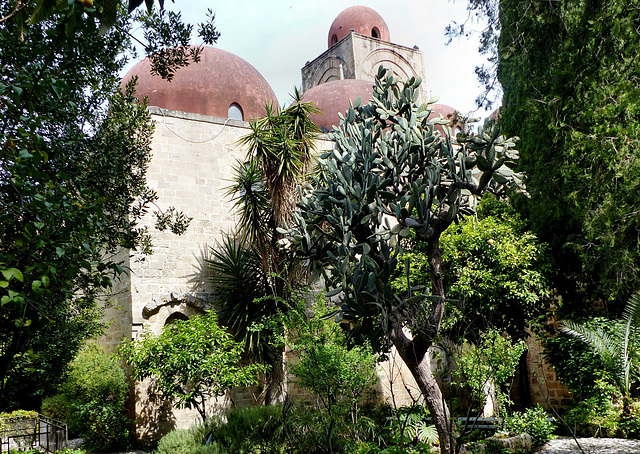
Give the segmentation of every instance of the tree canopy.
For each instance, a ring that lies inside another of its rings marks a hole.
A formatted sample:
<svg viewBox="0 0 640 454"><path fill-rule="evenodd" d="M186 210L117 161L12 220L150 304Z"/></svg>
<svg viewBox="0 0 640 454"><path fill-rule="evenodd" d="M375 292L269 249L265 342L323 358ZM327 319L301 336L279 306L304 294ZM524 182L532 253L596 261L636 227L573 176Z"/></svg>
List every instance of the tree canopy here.
<svg viewBox="0 0 640 454"><path fill-rule="evenodd" d="M549 262L545 247L538 242L535 235L525 230L525 223L510 205L489 196L483 198L477 208L477 213L448 228L441 237L442 273L447 296L453 300L448 305L448 316L443 328L448 340L477 342L481 332L493 329L519 339L526 337L526 330L529 324L546 315L551 292L548 280ZM413 294L429 292L429 265L426 244L417 242L411 234L403 242L404 251L399 257L400 263L405 265L398 268L394 276L393 287L399 293L407 293L409 283L415 287Z"/></svg>
<svg viewBox="0 0 640 454"><path fill-rule="evenodd" d="M640 271L637 267L640 257L640 213L637 195L640 184L640 65L637 56L640 51L640 12L633 2L616 1L525 2L531 9L523 15L525 5L512 2L504 14L500 46L499 77L504 90L502 122L506 130L522 137L522 168L528 176L528 186L532 195L528 206L532 225L556 252L557 266L566 271L565 276L587 285L585 295L622 303L633 289L640 286Z"/></svg>
<svg viewBox="0 0 640 454"><path fill-rule="evenodd" d="M27 27L11 17L14 2L4 2L0 8L0 129L0 406L18 405L6 395L10 385L17 400L31 394L19 392L27 374L36 382L50 382L61 377L61 372L77 351L83 340L98 333L101 327L97 302L123 270L118 253L124 248L151 251L150 235L138 222L152 206L157 194L146 185L146 171L150 156L151 121L146 107L133 96L133 84L120 92L119 73L125 62L124 52L130 47L130 18L123 14L115 26L102 34L99 30L100 13L94 8L57 11ZM189 218L174 210L163 213L158 211L158 226L179 233L187 227ZM27 2L22 13L34 13L35 3ZM54 355L42 355L56 345L64 347Z"/></svg>
<svg viewBox="0 0 640 454"><path fill-rule="evenodd" d="M557 2L502 0L470 0L467 7L490 23L483 36L483 48L495 63L493 70L479 71L489 87L494 76L499 79L503 92L500 122L506 133L521 136L521 166L531 198L520 206L541 240L550 244L558 272L555 283L565 302L565 310L579 312L592 306L584 301L602 301L620 313L628 296L640 286L640 271L637 266L640 259L640 211L636 196L640 183L640 63L637 57L640 50L640 13L637 2L626 0L572 0Z"/></svg>

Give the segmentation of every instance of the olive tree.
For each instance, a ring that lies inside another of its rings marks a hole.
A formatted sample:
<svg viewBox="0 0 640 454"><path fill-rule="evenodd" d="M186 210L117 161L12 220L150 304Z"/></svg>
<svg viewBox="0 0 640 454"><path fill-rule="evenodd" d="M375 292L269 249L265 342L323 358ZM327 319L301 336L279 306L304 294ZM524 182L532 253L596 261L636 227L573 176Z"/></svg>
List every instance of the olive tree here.
<svg viewBox="0 0 640 454"><path fill-rule="evenodd" d="M506 139L496 133L480 134L457 146L449 134L441 134L435 125L440 124L448 131L447 120L429 120L429 104L418 105L420 79L412 78L403 84L389 71L380 68L375 81L374 96L369 104L362 106L360 98L347 111L338 130L332 134L334 149L320 156L321 171L301 199L299 213L288 231L300 255L307 257L324 278L329 296L336 299L340 306L335 316L339 320L348 320L352 337L368 337L382 352L394 346L417 382L437 426L442 454L452 453L454 442L449 411L430 366L428 350L438 337L445 312L445 294L441 267L440 236L450 224L473 212L473 200L488 191L500 194L508 187L520 187L521 177L513 171L517 158L513 139ZM425 244L429 262L430 290L426 295L409 292L405 295L395 294L391 282L402 248L401 238L411 231Z"/></svg>

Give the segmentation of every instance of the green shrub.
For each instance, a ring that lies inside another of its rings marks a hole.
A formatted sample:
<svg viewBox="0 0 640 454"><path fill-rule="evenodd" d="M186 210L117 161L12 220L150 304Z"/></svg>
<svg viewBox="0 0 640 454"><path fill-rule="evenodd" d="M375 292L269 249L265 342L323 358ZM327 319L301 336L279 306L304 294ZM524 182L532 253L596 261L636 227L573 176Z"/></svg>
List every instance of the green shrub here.
<svg viewBox="0 0 640 454"><path fill-rule="evenodd" d="M537 405L536 407L528 408L524 413L516 412L511 416L505 418L503 429L517 434L526 433L530 435L532 439L532 446L538 446L543 444L550 440L552 432L557 428L553 423L547 420L547 415L541 406Z"/></svg>
<svg viewBox="0 0 640 454"><path fill-rule="evenodd" d="M520 359L527 348L523 340L515 341L507 334L494 329L490 329L480 334L477 344L473 344L465 341L463 345L456 349L456 361L459 369L456 373L459 377L458 385L468 392L472 409L476 411L484 407L488 396L486 391L487 385L491 384L495 385L494 394L494 402L497 412L496 416L503 416L508 406L511 402L509 384L515 373Z"/></svg>
<svg viewBox="0 0 640 454"><path fill-rule="evenodd" d="M38 413L34 411L20 410L16 410L8 413L4 412L0 412L0 430L5 431L9 431L9 435L14 431L19 434L23 426L24 428L26 423L28 427L29 420L34 420L38 418ZM25 423L20 424L23 420Z"/></svg>
<svg viewBox="0 0 640 454"><path fill-rule="evenodd" d="M360 435L352 429L358 428L359 410L360 406L366 399L367 393L377 380L376 369L377 357L369 346L349 346L345 334L331 316L334 306L320 299L313 307L307 308L304 304L286 314L288 318L285 323L288 329L287 343L297 355L297 359L289 362L290 369L300 385L308 390L317 406L317 412L297 416L306 423L318 426L316 431L308 431L307 441L315 436L318 449L331 451L339 449L346 444L352 444L359 441ZM313 314L309 317L309 308ZM310 421L306 416L313 416Z"/></svg>
<svg viewBox="0 0 640 454"><path fill-rule="evenodd" d="M568 411L565 417L566 423L580 436L605 437L640 438L640 401L631 401L628 415L623 415L621 400L622 396L613 385L603 380L596 380L596 388L600 392L589 398L581 401Z"/></svg>
<svg viewBox="0 0 640 454"><path fill-rule="evenodd" d="M415 446L406 447L396 446L391 446L387 448L380 451L380 454L433 454L433 450L431 449L429 445L423 444L419 444Z"/></svg>
<svg viewBox="0 0 640 454"><path fill-rule="evenodd" d="M46 398L42 401L41 412L42 414L51 418L62 421L66 421L68 416L69 409L70 403L66 396L62 394L56 394L56 395Z"/></svg>
<svg viewBox="0 0 640 454"><path fill-rule="evenodd" d="M37 425L38 415L35 411L17 410L10 413L0 413L0 432L3 437L15 437L22 450L33 446L36 440L34 432ZM1 445L0 450L1 453Z"/></svg>
<svg viewBox="0 0 640 454"><path fill-rule="evenodd" d="M43 414L58 419L67 420L71 434L84 436L87 448L94 451L105 451L125 449L129 446L131 424L127 416L125 405L128 394L128 379L116 356L108 353L93 343L84 348L72 363L67 380L63 383L60 394L45 400L42 409Z"/></svg>
<svg viewBox="0 0 640 454"><path fill-rule="evenodd" d="M620 395L614 386L602 379L597 379L593 386L592 396L579 401L576 405L567 412L565 419L568 425L575 431L577 435L588 436L611 436L617 431L619 415L620 411L616 409L614 403Z"/></svg>
<svg viewBox="0 0 640 454"><path fill-rule="evenodd" d="M198 448L204 444L201 434L197 429L178 429L170 432L161 438L158 443L157 454L191 454Z"/></svg>
<svg viewBox="0 0 640 454"><path fill-rule="evenodd" d="M208 420L205 425L198 425L188 430L176 430L164 436L158 444L157 454L312 454L329 452L325 429L326 418L316 406L312 405L287 403L286 405L263 406L243 409L232 409L225 415ZM429 445L420 441L423 436L422 429L425 413L422 407L394 412L387 406L365 405L356 421L346 418L337 420L332 434L331 444L334 454L423 454L432 453ZM405 438L397 436L398 430L391 425L401 418L410 419L403 427Z"/></svg>
<svg viewBox="0 0 640 454"><path fill-rule="evenodd" d="M633 401L630 406L630 414L627 418L623 419L620 423L619 432L619 436L626 438L640 439L640 401Z"/></svg>
<svg viewBox="0 0 640 454"><path fill-rule="evenodd" d="M229 410L226 416L226 421L221 418L217 418L209 422L207 431L204 437L207 442L226 448L233 453L243 453L247 452L256 453L274 453L284 446L285 441L283 427L283 407L278 405Z"/></svg>

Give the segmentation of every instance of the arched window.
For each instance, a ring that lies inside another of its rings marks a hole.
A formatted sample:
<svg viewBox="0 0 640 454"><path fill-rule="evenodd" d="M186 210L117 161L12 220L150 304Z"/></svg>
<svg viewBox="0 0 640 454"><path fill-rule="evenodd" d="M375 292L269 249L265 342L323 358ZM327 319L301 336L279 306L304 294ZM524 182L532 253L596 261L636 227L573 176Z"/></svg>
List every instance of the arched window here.
<svg viewBox="0 0 640 454"><path fill-rule="evenodd" d="M183 320L184 321L188 320L188 317L184 314L180 312L174 312L168 317L167 318L165 322L165 326L171 325L172 324L179 320Z"/></svg>
<svg viewBox="0 0 640 454"><path fill-rule="evenodd" d="M380 39L380 32L378 28L377 27L373 27L373 28L371 31L371 35L373 38Z"/></svg>
<svg viewBox="0 0 640 454"><path fill-rule="evenodd" d="M336 34L333 34L331 38L331 46L335 45L336 43L337 45L338 39L338 38Z"/></svg>
<svg viewBox="0 0 640 454"><path fill-rule="evenodd" d="M240 105L236 103L233 103L229 106L228 111L228 118L230 119L243 121L244 117L242 109Z"/></svg>

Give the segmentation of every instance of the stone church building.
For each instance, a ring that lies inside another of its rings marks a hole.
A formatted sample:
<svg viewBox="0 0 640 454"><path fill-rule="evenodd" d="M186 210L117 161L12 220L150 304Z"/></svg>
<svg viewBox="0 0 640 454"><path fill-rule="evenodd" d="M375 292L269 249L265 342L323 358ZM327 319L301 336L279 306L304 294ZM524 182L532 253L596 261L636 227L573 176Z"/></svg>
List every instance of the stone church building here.
<svg viewBox="0 0 640 454"><path fill-rule="evenodd" d="M130 272L118 282L113 294L114 306L108 310L109 331L98 342L112 349L124 339L135 339L144 331L158 332L166 325L177 319L185 319L210 307L211 291L206 263L210 248L225 234L235 231L237 217L225 192L237 161L244 160L246 153L236 142L249 132L248 120L262 116L266 102L277 103L276 95L261 74L242 58L217 48L204 47L200 62L179 70L171 83L151 74L147 58L134 66L124 78L123 83L138 75L138 97L147 97L155 128L152 144L153 155L147 173L149 186L157 191L159 209L175 207L194 219L183 236L155 230L153 216L149 213L143 220L153 236L154 254L145 258L134 252L123 255L122 260ZM372 97L372 82L379 66L392 69L402 80L416 75L425 80L421 50L392 43L388 27L380 15L368 7L354 6L342 11L331 24L328 34L328 49L302 67L303 100L316 104L322 111L312 119L326 133L339 123L338 113L345 111L359 95L364 102ZM158 435L144 432L150 427L160 427L163 432L192 425L197 418L196 411L177 410L160 405L148 383L143 381L134 388L138 437ZM420 394L412 379L392 354L389 361L380 365L378 390L383 400L393 399L397 405L411 404ZM225 407L251 405L251 393L233 391L213 404ZM434 105L434 115L450 115L456 111L445 105ZM331 148L331 142L324 136L318 140L318 150ZM296 392L295 382L287 383L292 394ZM544 368L539 371L546 377L550 372Z"/></svg>

